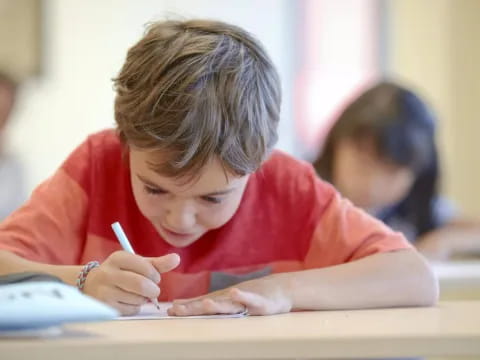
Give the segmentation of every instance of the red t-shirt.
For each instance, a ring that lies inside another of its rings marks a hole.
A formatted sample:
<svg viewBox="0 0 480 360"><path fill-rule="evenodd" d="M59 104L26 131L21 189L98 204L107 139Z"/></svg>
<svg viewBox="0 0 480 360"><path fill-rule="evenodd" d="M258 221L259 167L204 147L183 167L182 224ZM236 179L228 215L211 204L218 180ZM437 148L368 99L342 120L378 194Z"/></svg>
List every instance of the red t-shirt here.
<svg viewBox="0 0 480 360"><path fill-rule="evenodd" d="M310 165L278 151L274 152L256 173L252 174L236 214L223 227L208 232L193 244L185 248L175 248L164 241L151 224L140 212L132 194L127 153L123 152L118 138L113 130L106 130L92 135L72 153L56 173L37 188L27 203L0 224L0 249L8 250L30 260L53 264L83 264L92 260L104 261L112 252L122 249L110 227L115 220L121 223L137 254L151 257L176 252L181 256L181 265L172 272L163 275L161 300L195 296L251 278L274 272L283 272L331 266L355 260L375 253L410 248L409 244L401 234L394 232L341 197L332 186L320 180Z"/></svg>

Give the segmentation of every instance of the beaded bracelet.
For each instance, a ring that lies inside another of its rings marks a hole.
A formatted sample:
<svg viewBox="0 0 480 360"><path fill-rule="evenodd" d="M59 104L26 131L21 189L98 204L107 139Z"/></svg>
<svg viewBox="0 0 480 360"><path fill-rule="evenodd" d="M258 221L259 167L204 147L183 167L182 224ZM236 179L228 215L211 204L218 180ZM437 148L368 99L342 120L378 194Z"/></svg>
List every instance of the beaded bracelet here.
<svg viewBox="0 0 480 360"><path fill-rule="evenodd" d="M78 290L82 290L85 284L86 278L89 272L93 269L101 265L98 261L91 261L84 265L77 278L76 283Z"/></svg>

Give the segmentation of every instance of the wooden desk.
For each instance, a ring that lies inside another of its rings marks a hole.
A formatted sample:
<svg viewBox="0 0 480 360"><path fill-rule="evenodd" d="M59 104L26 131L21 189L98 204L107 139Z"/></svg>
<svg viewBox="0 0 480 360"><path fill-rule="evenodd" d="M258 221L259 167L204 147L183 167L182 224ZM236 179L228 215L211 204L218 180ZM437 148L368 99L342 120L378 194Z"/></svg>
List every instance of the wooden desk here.
<svg viewBox="0 0 480 360"><path fill-rule="evenodd" d="M460 261L453 261L442 263L432 263L434 271L439 279L441 295L441 300L480 300L480 260L464 260Z"/></svg>
<svg viewBox="0 0 480 360"><path fill-rule="evenodd" d="M433 308L413 308L347 311L304 312L265 317L252 317L240 319L201 320L192 319L132 321L118 321L90 324L79 324L67 326L67 334L58 338L34 340L0 340L0 356L1 360L20 359L59 359L66 360L87 359L91 360L156 359L292 359L430 356L448 355L453 356L480 356L480 301L444 302Z"/></svg>

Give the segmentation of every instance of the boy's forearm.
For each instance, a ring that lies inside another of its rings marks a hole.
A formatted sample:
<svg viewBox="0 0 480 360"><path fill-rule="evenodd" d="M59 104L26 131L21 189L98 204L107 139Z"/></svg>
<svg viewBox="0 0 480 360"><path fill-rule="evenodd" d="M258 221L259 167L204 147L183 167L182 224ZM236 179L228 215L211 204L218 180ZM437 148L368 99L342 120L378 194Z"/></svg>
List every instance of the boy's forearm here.
<svg viewBox="0 0 480 360"><path fill-rule="evenodd" d="M19 272L41 272L57 276L65 282L71 285L75 285L76 279L82 267L80 266L53 265L40 263L24 259L17 255L7 251L0 250L0 275L4 275Z"/></svg>
<svg viewBox="0 0 480 360"><path fill-rule="evenodd" d="M330 309L351 309L402 306L426 306L434 304L438 298L438 283L426 262L413 250L402 250L393 252L374 255L353 262L326 268L274 275L290 295L292 301L293 309L315 310Z"/></svg>

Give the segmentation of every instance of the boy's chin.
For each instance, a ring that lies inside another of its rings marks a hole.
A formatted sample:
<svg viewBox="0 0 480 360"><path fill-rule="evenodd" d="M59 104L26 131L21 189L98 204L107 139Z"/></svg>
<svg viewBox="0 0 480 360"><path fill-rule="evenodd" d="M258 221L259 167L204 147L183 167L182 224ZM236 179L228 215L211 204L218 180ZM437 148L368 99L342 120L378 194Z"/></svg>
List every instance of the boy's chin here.
<svg viewBox="0 0 480 360"><path fill-rule="evenodd" d="M184 248L192 244L198 240L199 238L200 237L195 237L191 239L181 240L175 239L171 239L166 236L162 236L165 242L174 247L180 248Z"/></svg>
<svg viewBox="0 0 480 360"><path fill-rule="evenodd" d="M174 247L181 248L187 247L197 241L203 234L176 235L169 233L166 229L156 227L158 232L165 242Z"/></svg>

